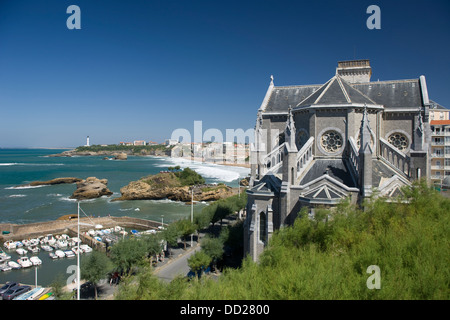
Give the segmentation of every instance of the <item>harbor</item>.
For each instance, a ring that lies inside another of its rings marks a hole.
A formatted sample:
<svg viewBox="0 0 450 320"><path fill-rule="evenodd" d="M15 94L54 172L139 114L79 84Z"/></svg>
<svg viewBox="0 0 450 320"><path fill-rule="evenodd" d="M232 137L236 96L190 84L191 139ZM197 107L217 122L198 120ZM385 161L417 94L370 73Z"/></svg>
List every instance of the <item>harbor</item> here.
<svg viewBox="0 0 450 320"><path fill-rule="evenodd" d="M103 217L93 218L89 217L81 218L79 224L80 232L78 236L78 220L76 216L67 216L62 219L51 221L27 224L0 224L0 242L2 249L0 255L0 283L6 283L12 281L23 283L33 283L37 286L47 287L59 277L64 280L74 276L76 261L76 256L79 251L81 257L93 250L105 251L107 247L128 233L132 234L138 230L155 233L163 223L143 219L128 217ZM80 244L78 249L78 240Z"/></svg>

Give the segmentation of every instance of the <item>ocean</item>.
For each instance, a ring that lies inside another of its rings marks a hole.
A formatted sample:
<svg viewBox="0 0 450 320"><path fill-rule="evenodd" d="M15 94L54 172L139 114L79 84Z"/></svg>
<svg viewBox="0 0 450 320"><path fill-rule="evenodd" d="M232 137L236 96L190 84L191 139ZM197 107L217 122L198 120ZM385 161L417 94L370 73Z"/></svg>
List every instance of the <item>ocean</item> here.
<svg viewBox="0 0 450 320"><path fill-rule="evenodd" d="M169 223L178 219L190 216L191 207L183 203L169 200L135 200L111 202L112 199L120 196L120 188L139 178L165 170L170 166L180 165L181 168L189 167L203 176L207 183L218 183L222 182L233 187L237 187L239 179L247 176L251 170L247 168L201 163L180 158L141 156L128 156L128 160L104 160L102 156L49 157L50 154L59 153L67 149L58 150L52 149L0 149L0 223L9 223L22 224L45 221L54 220L63 215L77 213L77 204L75 200L69 198L76 189L74 184L31 187L22 185L35 181L43 181L61 177L74 177L84 179L88 177L96 177L100 179L108 178L108 188L113 192L113 196L81 201L81 207L88 216L128 216ZM54 261L46 257L39 269L38 285L48 285L53 281L56 269L62 271L67 266L76 262L69 259ZM30 269L23 270L13 270L0 273L0 284L15 278L22 282L34 284L35 272ZM194 207L194 212L199 212L208 203L197 203ZM14 261L17 259L14 253L10 253Z"/></svg>

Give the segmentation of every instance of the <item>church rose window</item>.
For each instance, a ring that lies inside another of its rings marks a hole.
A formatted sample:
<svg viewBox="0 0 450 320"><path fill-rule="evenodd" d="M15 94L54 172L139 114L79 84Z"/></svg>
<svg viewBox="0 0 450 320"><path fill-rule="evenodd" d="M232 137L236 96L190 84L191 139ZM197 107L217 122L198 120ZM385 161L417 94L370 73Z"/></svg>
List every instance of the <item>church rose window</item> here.
<svg viewBox="0 0 450 320"><path fill-rule="evenodd" d="M406 149L407 149L408 145L409 145L407 137L404 134L396 132L389 136L388 141L388 142L394 146L398 149L402 151Z"/></svg>
<svg viewBox="0 0 450 320"><path fill-rule="evenodd" d="M343 145L343 141L342 137L338 132L334 131L327 131L322 135L321 140L321 145L322 147L325 151L333 153L338 151L342 146Z"/></svg>

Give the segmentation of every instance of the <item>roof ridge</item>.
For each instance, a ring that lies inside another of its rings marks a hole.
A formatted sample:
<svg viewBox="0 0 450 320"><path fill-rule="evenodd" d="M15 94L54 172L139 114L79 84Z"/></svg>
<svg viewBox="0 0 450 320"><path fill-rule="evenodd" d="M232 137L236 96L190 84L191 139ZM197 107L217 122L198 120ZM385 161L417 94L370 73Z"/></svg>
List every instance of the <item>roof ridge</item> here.
<svg viewBox="0 0 450 320"><path fill-rule="evenodd" d="M337 73L335 77L337 78L337 79L341 89L344 94L345 97L348 103L352 103L352 102L349 96L347 91L344 86L341 80L342 80L340 76Z"/></svg>

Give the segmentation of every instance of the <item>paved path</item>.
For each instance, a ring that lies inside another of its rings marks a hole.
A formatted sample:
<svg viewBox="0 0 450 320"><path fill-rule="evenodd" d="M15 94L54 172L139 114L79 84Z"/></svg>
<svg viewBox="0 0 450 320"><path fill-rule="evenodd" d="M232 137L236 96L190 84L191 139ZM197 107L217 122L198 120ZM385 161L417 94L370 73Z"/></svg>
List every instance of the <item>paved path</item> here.
<svg viewBox="0 0 450 320"><path fill-rule="evenodd" d="M159 278L164 281L169 282L175 278L178 275L186 276L190 269L187 262L188 258L196 252L202 248L198 245L194 245L193 247L188 249L184 252L180 253L177 257L170 260L165 264L159 267L157 267L154 274Z"/></svg>

